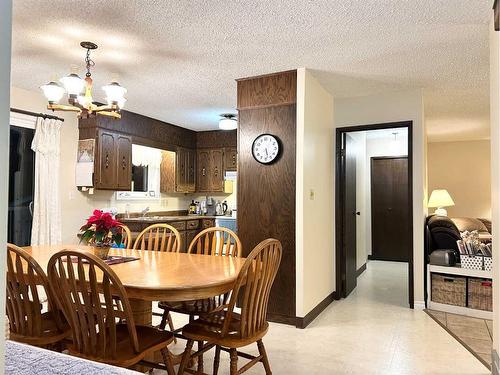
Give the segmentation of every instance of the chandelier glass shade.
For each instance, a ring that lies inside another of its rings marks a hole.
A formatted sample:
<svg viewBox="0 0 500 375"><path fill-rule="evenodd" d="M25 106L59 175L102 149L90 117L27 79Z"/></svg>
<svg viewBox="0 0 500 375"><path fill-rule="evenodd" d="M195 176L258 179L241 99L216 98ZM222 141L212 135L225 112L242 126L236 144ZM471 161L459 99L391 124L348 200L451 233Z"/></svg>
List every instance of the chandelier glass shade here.
<svg viewBox="0 0 500 375"><path fill-rule="evenodd" d="M223 117L219 120L219 129L224 130L233 130L237 128L237 124L238 124L236 117L234 114L222 114L219 116Z"/></svg>
<svg viewBox="0 0 500 375"><path fill-rule="evenodd" d="M48 102L47 108L54 111L72 111L77 112L80 117L87 117L93 114L105 115L115 118L121 118L120 110L122 109L126 101L124 96L128 90L115 81L102 87L106 97L106 105L101 105L95 104L92 96L93 82L91 75L91 69L95 65L94 61L90 59L90 51L98 48L97 45L91 42L81 42L80 45L87 50L85 61L87 71L84 80L74 72L60 79L60 83L52 81L40 87ZM66 93L68 96L68 105L58 104Z"/></svg>

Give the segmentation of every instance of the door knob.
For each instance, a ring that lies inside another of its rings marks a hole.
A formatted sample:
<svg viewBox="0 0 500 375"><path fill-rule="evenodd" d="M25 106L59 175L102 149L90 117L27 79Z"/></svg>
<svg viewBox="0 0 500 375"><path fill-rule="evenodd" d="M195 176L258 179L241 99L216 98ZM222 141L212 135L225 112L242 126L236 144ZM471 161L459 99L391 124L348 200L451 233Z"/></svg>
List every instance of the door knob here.
<svg viewBox="0 0 500 375"><path fill-rule="evenodd" d="M357 212L353 212L354 215L356 215L360 216L361 214L358 210Z"/></svg>

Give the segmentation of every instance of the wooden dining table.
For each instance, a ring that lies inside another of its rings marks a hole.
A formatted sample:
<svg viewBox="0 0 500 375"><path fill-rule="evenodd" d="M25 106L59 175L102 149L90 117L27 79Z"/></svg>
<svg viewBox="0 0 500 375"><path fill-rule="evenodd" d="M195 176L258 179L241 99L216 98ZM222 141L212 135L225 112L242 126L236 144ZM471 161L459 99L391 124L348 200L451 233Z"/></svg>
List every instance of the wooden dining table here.
<svg viewBox="0 0 500 375"><path fill-rule="evenodd" d="M134 250L128 249L111 249L109 255L132 256L140 259L128 262L110 265L121 281L129 298L134 317L135 323L141 325L150 325L152 321L152 301L184 301L207 298L223 294L231 290L244 262L244 258L166 252ZM76 245L49 245L23 247L39 264L46 272L49 260L52 255L64 249L78 249L91 252L91 247Z"/></svg>

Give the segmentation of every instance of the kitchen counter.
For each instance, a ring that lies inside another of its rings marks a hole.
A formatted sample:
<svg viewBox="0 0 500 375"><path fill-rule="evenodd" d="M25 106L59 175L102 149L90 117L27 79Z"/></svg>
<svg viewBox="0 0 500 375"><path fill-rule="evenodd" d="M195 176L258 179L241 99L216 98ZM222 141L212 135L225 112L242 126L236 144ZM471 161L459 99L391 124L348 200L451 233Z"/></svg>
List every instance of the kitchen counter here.
<svg viewBox="0 0 500 375"><path fill-rule="evenodd" d="M152 216L123 218L118 219L123 223L132 222L153 222L158 223L176 221L194 220L209 219L223 219L236 220L236 217L223 215L177 215L169 216L157 215Z"/></svg>

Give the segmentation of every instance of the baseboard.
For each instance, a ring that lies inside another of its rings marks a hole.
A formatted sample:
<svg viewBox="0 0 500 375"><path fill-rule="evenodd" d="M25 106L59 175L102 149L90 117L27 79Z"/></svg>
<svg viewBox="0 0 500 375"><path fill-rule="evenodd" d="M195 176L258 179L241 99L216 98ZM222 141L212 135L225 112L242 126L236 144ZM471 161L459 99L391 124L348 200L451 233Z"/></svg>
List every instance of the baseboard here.
<svg viewBox="0 0 500 375"><path fill-rule="evenodd" d="M315 307L304 317L296 317L296 327L302 329L306 328L309 324L321 314L321 312L325 310L336 298L336 293L335 291L331 293Z"/></svg>
<svg viewBox="0 0 500 375"><path fill-rule="evenodd" d="M358 277L366 270L367 266L366 262L365 264L364 264L358 269L356 273L356 277Z"/></svg>
<svg viewBox="0 0 500 375"><path fill-rule="evenodd" d="M267 320L270 322L278 323L295 326L296 324L296 317L294 316L290 316L273 313L268 312L267 316Z"/></svg>
<svg viewBox="0 0 500 375"><path fill-rule="evenodd" d="M370 254L369 256L368 254L368 260L388 261L395 262L408 263L408 260L399 260L389 259L382 257L378 257L374 255Z"/></svg>
<svg viewBox="0 0 500 375"><path fill-rule="evenodd" d="M498 354L496 350L494 348L492 351L492 375L500 375L500 359Z"/></svg>
<svg viewBox="0 0 500 375"><path fill-rule="evenodd" d="M414 304L413 308L416 310L425 310L426 308L425 303L424 301L420 301L414 300Z"/></svg>

